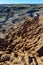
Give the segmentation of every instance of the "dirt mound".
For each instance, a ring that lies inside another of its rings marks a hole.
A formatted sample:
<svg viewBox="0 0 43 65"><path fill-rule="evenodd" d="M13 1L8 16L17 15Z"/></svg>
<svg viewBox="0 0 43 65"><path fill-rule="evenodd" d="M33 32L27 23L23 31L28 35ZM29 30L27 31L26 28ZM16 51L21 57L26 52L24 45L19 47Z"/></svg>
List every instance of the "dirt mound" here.
<svg viewBox="0 0 43 65"><path fill-rule="evenodd" d="M40 23L40 19L36 17L36 19L34 16L34 18L24 21L26 22L21 22L17 24L16 24L13 26L12 26L7 29L6 30L3 34L2 32L3 36L4 37L0 37L0 65L43 65L43 24Z"/></svg>

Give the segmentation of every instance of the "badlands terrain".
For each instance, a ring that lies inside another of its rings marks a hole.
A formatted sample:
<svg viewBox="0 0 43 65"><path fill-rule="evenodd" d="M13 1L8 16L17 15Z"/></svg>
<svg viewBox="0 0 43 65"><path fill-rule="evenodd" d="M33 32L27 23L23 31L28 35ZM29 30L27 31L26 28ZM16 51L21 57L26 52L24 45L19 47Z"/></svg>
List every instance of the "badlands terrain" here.
<svg viewBox="0 0 43 65"><path fill-rule="evenodd" d="M12 4L13 5L8 5L2 4L4 5L0 5L0 65L43 65L43 5L32 5L34 4L28 5L24 4L18 5L20 4L16 5Z"/></svg>

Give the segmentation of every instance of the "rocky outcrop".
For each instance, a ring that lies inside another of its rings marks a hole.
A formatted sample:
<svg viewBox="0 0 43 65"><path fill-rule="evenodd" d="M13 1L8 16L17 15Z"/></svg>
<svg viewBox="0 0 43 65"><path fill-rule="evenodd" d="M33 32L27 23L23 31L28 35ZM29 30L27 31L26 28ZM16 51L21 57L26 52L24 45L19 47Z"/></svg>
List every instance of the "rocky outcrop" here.
<svg viewBox="0 0 43 65"><path fill-rule="evenodd" d="M0 39L0 65L2 64L2 65L6 64L4 65L9 65L7 64L12 65L43 65L43 24L40 23L40 19L36 17L35 19L34 16L31 20L31 18L27 20L24 22L20 22L16 24L13 25L15 26L11 26L7 29L6 29L4 33L2 33L3 35L3 39L1 36Z"/></svg>

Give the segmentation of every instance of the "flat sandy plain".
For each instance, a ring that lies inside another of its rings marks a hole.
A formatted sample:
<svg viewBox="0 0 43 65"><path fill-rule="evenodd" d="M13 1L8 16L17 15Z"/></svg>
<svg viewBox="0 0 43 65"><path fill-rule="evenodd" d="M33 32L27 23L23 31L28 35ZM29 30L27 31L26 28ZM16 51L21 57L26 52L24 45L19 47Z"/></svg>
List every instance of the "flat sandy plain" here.
<svg viewBox="0 0 43 65"><path fill-rule="evenodd" d="M43 5L32 5L34 4L28 5L27 3L27 5L25 4L19 5L20 4L16 5L12 4L14 5L8 5L2 4L4 5L0 5L0 65L43 65Z"/></svg>

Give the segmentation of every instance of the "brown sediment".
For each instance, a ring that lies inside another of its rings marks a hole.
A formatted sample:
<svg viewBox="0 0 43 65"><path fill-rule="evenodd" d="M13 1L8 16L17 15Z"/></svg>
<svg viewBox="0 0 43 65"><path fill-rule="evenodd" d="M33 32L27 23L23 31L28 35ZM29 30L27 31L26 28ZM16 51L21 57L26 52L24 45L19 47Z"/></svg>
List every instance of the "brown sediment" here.
<svg viewBox="0 0 43 65"><path fill-rule="evenodd" d="M42 20L43 16L42 18L35 18L37 19L34 18L27 20L24 22L16 24L13 26L7 29L6 29L5 33L0 34L4 36L0 36L0 65L2 64L2 65L6 64L4 65L43 65L43 18Z"/></svg>

